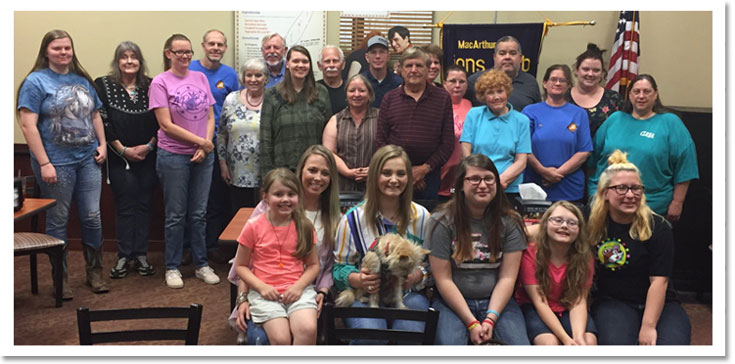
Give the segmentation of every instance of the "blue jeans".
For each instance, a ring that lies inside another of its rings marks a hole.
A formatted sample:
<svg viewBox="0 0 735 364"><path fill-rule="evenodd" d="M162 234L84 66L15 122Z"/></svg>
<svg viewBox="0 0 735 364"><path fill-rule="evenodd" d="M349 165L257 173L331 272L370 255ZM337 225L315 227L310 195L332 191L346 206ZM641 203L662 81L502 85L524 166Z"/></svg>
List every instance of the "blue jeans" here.
<svg viewBox="0 0 735 364"><path fill-rule="evenodd" d="M250 319L246 321L247 327L247 345L270 345L267 335L262 325L263 324L257 324Z"/></svg>
<svg viewBox="0 0 735 364"><path fill-rule="evenodd" d="M598 345L637 345L645 305L638 305L607 297L601 297L594 300L591 308L591 312L598 330ZM664 306L656 327L657 335L657 345L690 345L691 326L689 319L686 313L678 302L666 302Z"/></svg>
<svg viewBox="0 0 735 364"><path fill-rule="evenodd" d="M534 304L522 304L521 308L525 318L526 328L530 342L531 340L532 343L536 336L546 333L555 335L552 331L541 318L536 310ZM565 310L560 314L555 314L567 334L571 337L573 337L573 331L571 325L569 310ZM590 313L588 311L585 332L597 335L597 330Z"/></svg>
<svg viewBox="0 0 735 364"><path fill-rule="evenodd" d="M41 197L55 199L57 203L46 212L46 233L67 243L67 227L72 199L76 201L77 212L80 222L82 243L96 250L102 246L102 234L100 208L101 180L101 168L90 154L88 158L73 164L54 167L56 171L58 183L54 184L47 184L42 179L38 162L32 157L31 166L40 189Z"/></svg>
<svg viewBox="0 0 735 364"><path fill-rule="evenodd" d="M386 329L389 324L384 319L361 318L345 318L344 323L347 328L365 328ZM423 310L427 310L429 306L428 299L423 294L415 292L410 292L404 295L403 300L408 309ZM397 320L392 322L391 329L422 332L424 331L424 322L408 320ZM385 345L388 341L370 340L354 340L349 343L352 345ZM351 307L368 307L368 305L356 300Z"/></svg>
<svg viewBox="0 0 735 364"><path fill-rule="evenodd" d="M181 263L185 228L189 229L193 263L197 269L208 265L205 241L206 223L205 219L213 162L213 156L210 152L201 163L190 163L191 156L172 153L159 148L157 152L156 170L163 189L163 196L165 211L165 262L167 270L177 269Z"/></svg>
<svg viewBox="0 0 735 364"><path fill-rule="evenodd" d="M155 154L149 154L145 160L140 162L131 162L129 171L125 169L125 165L120 163L110 163L108 173L114 197L116 216L116 236L118 243L118 258L124 258L133 259L137 256L143 256L147 255L151 216L151 198L157 181L156 173Z"/></svg>
<svg viewBox="0 0 735 364"><path fill-rule="evenodd" d="M469 341L469 333L465 324L462 320L447 304L439 295L435 295L431 305L439 312L439 318L435 343L438 345L467 345ZM493 339L508 345L530 345L526 331L524 318L520 308L512 297L501 313L493 330ZM485 319L489 304L489 299L465 299L470 310L477 320L482 322Z"/></svg>

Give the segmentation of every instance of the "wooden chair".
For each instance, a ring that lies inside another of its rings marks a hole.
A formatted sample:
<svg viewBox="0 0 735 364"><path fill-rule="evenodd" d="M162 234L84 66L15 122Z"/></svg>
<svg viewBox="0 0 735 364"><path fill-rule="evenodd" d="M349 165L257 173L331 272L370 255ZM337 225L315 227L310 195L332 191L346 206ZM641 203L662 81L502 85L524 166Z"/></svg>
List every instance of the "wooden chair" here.
<svg viewBox="0 0 735 364"><path fill-rule="evenodd" d="M437 327L439 312L432 308L427 309L426 311L406 309L388 308L350 307L336 307L331 302L323 306L327 327L327 344L332 345L346 344L345 340L360 339L388 340L389 344L402 343L412 343L424 345L433 345ZM336 318L344 319L350 317L375 318L384 319L389 321L398 320L410 320L421 321L425 323L424 332L417 332L389 329L369 329L337 327Z"/></svg>
<svg viewBox="0 0 735 364"><path fill-rule="evenodd" d="M64 241L45 234L29 232L19 232L14 234L14 256L29 255L30 259L31 290L34 295L38 293L37 262L36 255L40 253L47 254L55 267L53 270L53 280L55 289L56 307L62 307L63 255Z"/></svg>
<svg viewBox="0 0 735 364"><path fill-rule="evenodd" d="M116 342L169 340L184 340L185 345L197 345L200 327L203 305L193 304L189 307L157 307L107 310L98 310L92 311L85 307L77 308L77 320L80 345L89 345L101 343ZM188 322L186 329L147 329L97 332L91 333L91 322L119 320L162 319L173 319L175 318L187 318Z"/></svg>

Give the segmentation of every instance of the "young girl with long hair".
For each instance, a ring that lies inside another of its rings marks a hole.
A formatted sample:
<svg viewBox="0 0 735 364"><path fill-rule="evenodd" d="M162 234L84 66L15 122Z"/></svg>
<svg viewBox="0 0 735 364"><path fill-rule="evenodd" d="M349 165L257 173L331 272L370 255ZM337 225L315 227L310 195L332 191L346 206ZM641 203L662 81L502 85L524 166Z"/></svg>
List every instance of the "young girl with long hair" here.
<svg viewBox="0 0 735 364"><path fill-rule="evenodd" d="M432 300L432 306L440 312L435 343L445 345L466 345L470 341L474 344L483 344L493 340L512 345L529 345L522 313L512 297L522 253L526 246L523 224L520 215L513 210L503 191L498 171L493 162L486 155L472 154L461 160L456 170L455 193L451 200L439 207L429 220L428 227L429 235L427 248L431 250L429 261L438 292Z"/></svg>
<svg viewBox="0 0 735 364"><path fill-rule="evenodd" d="M524 314L529 340L536 345L596 345L596 329L587 309L587 300L592 281L594 269L582 213L573 203L565 201L557 201L545 212L538 227L538 232L528 239L533 241L524 252L521 262L518 285L515 296Z"/></svg>
<svg viewBox="0 0 735 364"><path fill-rule="evenodd" d="M255 219L248 221L238 239L239 245L235 264L238 275L250 288L247 295L251 317L255 323L262 323L271 345L299 345L316 344L317 310L316 292L313 282L319 271L319 262L315 248L316 234L299 201L301 194L301 184L294 173L282 167L268 172L263 181L263 200L268 204L268 211Z"/></svg>
<svg viewBox="0 0 735 364"><path fill-rule="evenodd" d="M596 265L597 287L591 312L599 331L598 340L601 345L688 345L690 341L691 324L687 315L681 306L669 281L673 269L674 249L673 233L670 224L647 205L645 190L638 168L628 161L625 153L615 150L608 159L609 165L600 175L589 219L591 238Z"/></svg>

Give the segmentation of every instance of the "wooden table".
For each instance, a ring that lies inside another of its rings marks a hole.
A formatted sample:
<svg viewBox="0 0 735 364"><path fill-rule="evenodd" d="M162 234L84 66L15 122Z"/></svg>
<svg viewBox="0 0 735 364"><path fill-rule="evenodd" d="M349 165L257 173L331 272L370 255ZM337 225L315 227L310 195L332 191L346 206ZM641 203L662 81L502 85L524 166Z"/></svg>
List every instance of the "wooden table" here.
<svg viewBox="0 0 735 364"><path fill-rule="evenodd" d="M237 244L237 239L240 235L241 232L247 221L253 213L254 208L245 207L238 210L238 211L224 230L219 237L219 243L233 243Z"/></svg>
<svg viewBox="0 0 735 364"><path fill-rule="evenodd" d="M63 246L59 246L49 248L21 251L15 251L14 256L29 255L30 260L31 290L34 295L38 293L37 276L37 253L48 253L50 258L55 260L58 267L56 271L56 276L52 278L55 283L55 287L56 307L62 307L62 298L63 270L61 265L63 264ZM56 199L25 198L21 209L14 212L14 223L31 217L31 232L38 232L38 215L57 204Z"/></svg>

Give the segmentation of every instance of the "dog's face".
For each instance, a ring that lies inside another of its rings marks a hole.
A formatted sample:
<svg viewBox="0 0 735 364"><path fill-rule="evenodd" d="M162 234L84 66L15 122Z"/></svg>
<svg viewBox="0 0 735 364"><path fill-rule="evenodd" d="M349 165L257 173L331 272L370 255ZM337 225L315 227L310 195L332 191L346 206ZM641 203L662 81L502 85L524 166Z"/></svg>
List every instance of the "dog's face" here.
<svg viewBox="0 0 735 364"><path fill-rule="evenodd" d="M394 276L405 277L416 269L420 265L424 258L430 251L412 243L396 234L386 234L379 239L378 246L378 250L383 257L384 261L387 265L389 270Z"/></svg>

